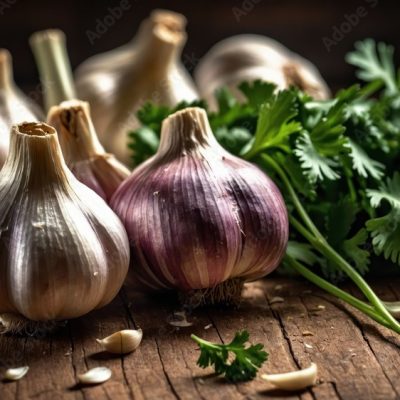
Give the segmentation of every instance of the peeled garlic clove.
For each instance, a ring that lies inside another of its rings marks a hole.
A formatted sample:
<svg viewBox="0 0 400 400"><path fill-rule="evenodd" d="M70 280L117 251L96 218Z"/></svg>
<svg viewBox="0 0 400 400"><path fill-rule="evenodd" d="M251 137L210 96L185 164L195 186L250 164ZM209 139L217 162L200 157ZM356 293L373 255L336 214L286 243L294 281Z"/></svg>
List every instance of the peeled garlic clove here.
<svg viewBox="0 0 400 400"><path fill-rule="evenodd" d="M49 322L78 317L106 304L113 299L121 287L129 267L129 244L125 230L119 219L97 194L78 181L68 169L62 155L56 131L49 125L42 123L24 123L12 127L9 155L0 175L0 314L13 314L13 325L23 332L24 326L49 326ZM16 323L20 315L21 324Z"/></svg>
<svg viewBox="0 0 400 400"><path fill-rule="evenodd" d="M159 149L155 155L133 171L130 177L122 183L113 196L110 203L123 222L130 238L134 277L144 285L154 289L179 289L189 296L188 303L199 305L203 303L234 302L240 296L243 282L265 276L278 266L285 252L288 238L288 219L285 203L276 185L256 166L230 154L219 145L212 132L205 111L199 108L187 108L170 116L163 122Z"/></svg>
<svg viewBox="0 0 400 400"><path fill-rule="evenodd" d="M6 371L4 377L5 380L12 381L16 381L21 379L27 374L29 370L29 366L22 366L24 367L15 368L11 368Z"/></svg>
<svg viewBox="0 0 400 400"><path fill-rule="evenodd" d="M136 117L136 111L147 101L164 105L173 106L184 100L189 102L198 99L197 91L190 76L183 66L180 60L182 49L186 41L185 25L186 21L182 15L164 10L158 10L142 23L136 36L132 42L122 47L86 60L76 71L76 85L79 97L88 101L91 105L93 120L100 139L106 149L127 165L130 161L127 133L140 125Z"/></svg>
<svg viewBox="0 0 400 400"><path fill-rule="evenodd" d="M91 119L89 104L78 100L64 101L59 105L51 108L48 114L48 123L53 126L57 131L61 147L66 163L76 177L83 183L92 189L104 199L108 202L112 195L124 179L129 176L130 171L111 154L106 153L99 141Z"/></svg>
<svg viewBox="0 0 400 400"><path fill-rule="evenodd" d="M280 389L290 391L302 390L308 387L316 384L317 376L318 369L316 363L311 363L310 367L300 370L286 373L276 374L263 374L262 378Z"/></svg>
<svg viewBox="0 0 400 400"><path fill-rule="evenodd" d="M36 62L39 71L41 83L43 88L45 108L47 112L53 105L57 105L63 101L77 98L73 81L73 76L67 52L65 34L60 30L54 29L47 30L36 32L30 37L30 45L35 57Z"/></svg>
<svg viewBox="0 0 400 400"><path fill-rule="evenodd" d="M93 385L103 383L107 381L111 378L112 374L112 372L109 368L105 367L98 367L91 369L85 373L77 375L78 380L82 384Z"/></svg>
<svg viewBox="0 0 400 400"><path fill-rule="evenodd" d="M136 330L122 330L111 335L103 339L97 339L96 341L103 346L105 350L111 353L120 354L126 354L134 351L140 344L142 340L143 334L142 329Z"/></svg>
<svg viewBox="0 0 400 400"><path fill-rule="evenodd" d="M400 301L393 301L389 302L383 302L388 311L396 318L400 318Z"/></svg>
<svg viewBox="0 0 400 400"><path fill-rule="evenodd" d="M244 80L251 81L259 79L276 84L278 88L286 88L292 85L298 87L318 99L325 99L330 97L330 90L315 66L307 60L294 53L275 40L259 35L244 34L235 36L225 39L214 45L198 64L194 72L195 78L201 97L206 99L215 109L215 99L214 94L216 90L224 86L235 87ZM244 97L237 91L239 101Z"/></svg>
<svg viewBox="0 0 400 400"><path fill-rule="evenodd" d="M43 118L41 109L31 100L23 94L15 84L13 78L11 54L5 49L0 49L0 170L6 159L9 150L10 130L12 125L18 123L28 120L34 121L38 118Z"/></svg>

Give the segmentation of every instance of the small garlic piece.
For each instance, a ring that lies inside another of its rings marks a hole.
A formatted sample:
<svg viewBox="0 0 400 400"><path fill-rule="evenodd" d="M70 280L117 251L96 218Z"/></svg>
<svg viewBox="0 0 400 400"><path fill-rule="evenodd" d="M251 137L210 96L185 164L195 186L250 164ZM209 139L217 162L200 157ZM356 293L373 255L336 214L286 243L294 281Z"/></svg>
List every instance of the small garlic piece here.
<svg viewBox="0 0 400 400"><path fill-rule="evenodd" d="M316 363L311 363L310 367L300 370L286 373L276 374L263 374L261 377L275 386L280 389L291 391L301 390L311 386L315 385L317 379L317 375L318 369Z"/></svg>
<svg viewBox="0 0 400 400"><path fill-rule="evenodd" d="M29 370L29 366L22 366L24 367L12 368L8 369L5 373L4 375L4 379L10 381L15 381L19 380L25 376L28 372Z"/></svg>
<svg viewBox="0 0 400 400"><path fill-rule="evenodd" d="M96 341L103 346L105 350L111 353L118 354L126 354L134 351L140 344L142 340L143 335L143 331L140 329L136 330L122 330L111 335L103 339L97 339Z"/></svg>
<svg viewBox="0 0 400 400"><path fill-rule="evenodd" d="M93 385L103 383L110 379L112 375L112 371L109 368L105 367L97 367L92 369L91 369L85 373L77 375L78 380L82 384Z"/></svg>

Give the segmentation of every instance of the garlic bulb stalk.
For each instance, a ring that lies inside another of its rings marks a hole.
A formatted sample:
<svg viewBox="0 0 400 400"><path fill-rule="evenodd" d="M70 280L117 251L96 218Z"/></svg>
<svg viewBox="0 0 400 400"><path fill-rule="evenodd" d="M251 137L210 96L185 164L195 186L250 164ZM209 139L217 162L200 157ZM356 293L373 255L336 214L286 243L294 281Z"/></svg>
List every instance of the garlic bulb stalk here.
<svg viewBox="0 0 400 400"><path fill-rule="evenodd" d="M48 113L48 124L54 127L57 131L61 147L66 163L77 179L92 189L104 199L108 202L112 195L124 179L129 176L130 171L111 154L106 153L99 141L90 116L89 103L76 100L72 100L63 102L58 106L53 106Z"/></svg>
<svg viewBox="0 0 400 400"><path fill-rule="evenodd" d="M298 87L308 93L317 100L330 98L330 90L317 69L312 63L291 51L275 40L259 35L243 34L224 39L212 47L209 51L201 60L195 70L195 79L201 95L214 109L216 105L214 94L217 89L226 86L231 89L240 101L243 95L237 89L237 85L243 81L253 81L258 79L274 83L280 89L292 86Z"/></svg>
<svg viewBox="0 0 400 400"><path fill-rule="evenodd" d="M11 56L7 49L0 49L0 170L6 159L8 152L10 138L9 137L11 126L14 124L22 122L26 120L37 120L37 118L43 119L42 112L38 106L21 92L16 86L13 79Z"/></svg>
<svg viewBox="0 0 400 400"><path fill-rule="evenodd" d="M111 301L121 287L127 272L129 263L129 244L125 230L118 218L97 194L78 181L68 169L63 159L56 132L52 127L43 123L24 123L12 127L9 156L0 174L0 313L9 330L40 329L48 326L54 321L78 317Z"/></svg>
<svg viewBox="0 0 400 400"><path fill-rule="evenodd" d="M152 13L150 17L141 24L138 34L131 43L113 51L89 59L79 66L76 72L76 84L79 97L91 104L93 120L100 139L105 148L127 165L130 161L127 133L140 125L136 117L136 111L147 101L172 106L183 100L190 101L197 99L198 95L192 80L180 61L181 52L186 40L185 25L186 21L182 15L166 11L159 10Z"/></svg>
<svg viewBox="0 0 400 400"><path fill-rule="evenodd" d="M243 282L264 276L277 267L285 251L288 238L288 216L282 196L273 182L257 167L228 153L217 142L211 130L205 111L199 108L187 108L170 116L163 122L160 145L157 154L138 167L116 192L111 201L111 205L125 225L130 239L132 261L135 266L134 277L151 289L178 289L184 292L186 299L193 305L218 302L235 302L240 294Z"/></svg>
<svg viewBox="0 0 400 400"><path fill-rule="evenodd" d="M72 72L66 48L66 40L64 32L54 29L36 32L30 38L30 44L35 57L36 63L39 70L40 78L44 95L45 108L47 112L51 106L56 105L65 100L75 99L77 97L75 91Z"/></svg>

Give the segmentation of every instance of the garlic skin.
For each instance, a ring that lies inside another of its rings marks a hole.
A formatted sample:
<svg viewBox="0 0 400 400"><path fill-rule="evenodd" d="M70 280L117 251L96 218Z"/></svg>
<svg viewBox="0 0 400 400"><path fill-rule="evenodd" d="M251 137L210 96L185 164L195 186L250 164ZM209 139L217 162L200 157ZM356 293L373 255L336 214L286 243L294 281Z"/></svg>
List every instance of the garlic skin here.
<svg viewBox="0 0 400 400"><path fill-rule="evenodd" d="M108 352L115 354L127 354L132 352L137 349L140 344L142 340L143 335L143 331L140 329L136 330L122 330L111 335L103 339L97 339L96 341Z"/></svg>
<svg viewBox="0 0 400 400"><path fill-rule="evenodd" d="M164 10L156 10L142 23L136 36L130 43L110 52L94 56L79 66L75 73L78 96L91 104L93 120L100 139L106 149L127 165L130 163L130 151L128 147L128 132L135 129L140 125L136 117L137 110L147 101L168 106L173 106L183 100L192 101L198 98L197 90L190 76L180 61L180 56L186 40L185 26L187 22L182 15Z"/></svg>
<svg viewBox="0 0 400 400"><path fill-rule="evenodd" d="M185 292L200 290L201 294L198 304L206 302L225 302L231 292L242 287L244 281L251 280L264 276L277 267L285 251L288 238L288 217L284 201L277 187L264 173L255 166L230 154L219 145L212 132L205 111L199 108L187 108L166 118L162 124L161 140L158 152L136 169L128 179L121 185L112 198L110 203L125 225L130 239L132 261L135 266L134 277L147 287L155 289L179 289Z"/></svg>
<svg viewBox="0 0 400 400"><path fill-rule="evenodd" d="M277 41L260 35L244 34L230 37L219 42L211 48L207 54L201 59L194 72L196 84L200 91L201 97L208 101L212 108L216 108L214 94L217 89L226 86L233 90L238 99L242 100L243 96L237 89L237 85L243 81L263 80L276 84L279 90L292 86L298 87L308 93L316 99L321 100L329 98L331 94L329 88L317 69L311 62L292 52Z"/></svg>
<svg viewBox="0 0 400 400"><path fill-rule="evenodd" d="M311 363L309 367L301 370L278 374L263 374L262 379L266 380L278 388L283 390L292 391L302 390L310 386L315 385L317 380L318 368L315 363Z"/></svg>
<svg viewBox="0 0 400 400"><path fill-rule="evenodd" d="M35 121L39 118L43 118L43 114L39 107L31 100L23 94L15 84L13 78L11 54L5 49L0 49L0 170L6 159L8 153L10 137L10 130L12 125L27 120Z"/></svg>
<svg viewBox="0 0 400 400"><path fill-rule="evenodd" d="M13 325L23 332L25 320L47 326L48 322L78 317L110 302L115 296L121 287L127 272L129 263L129 245L126 233L119 219L97 194L77 180L68 169L63 159L56 131L45 123L24 123L11 128L10 153L0 174L0 313L8 315L6 320L14 320ZM20 318L21 324L14 323Z"/></svg>
<svg viewBox="0 0 400 400"><path fill-rule="evenodd" d="M115 191L124 179L125 180L131 172L111 154L106 153L98 138L90 116L90 108L87 102L76 100L62 102L60 105L51 107L47 119L48 124L54 127L57 131L62 151L67 165L77 179L93 190L105 200L108 202Z"/></svg>

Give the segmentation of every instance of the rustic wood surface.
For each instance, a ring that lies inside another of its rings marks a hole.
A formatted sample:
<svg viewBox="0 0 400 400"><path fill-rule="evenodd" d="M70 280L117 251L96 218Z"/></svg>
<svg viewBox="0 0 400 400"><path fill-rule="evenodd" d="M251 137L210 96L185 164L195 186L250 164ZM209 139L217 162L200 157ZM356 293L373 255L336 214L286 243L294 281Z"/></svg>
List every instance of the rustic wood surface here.
<svg viewBox="0 0 400 400"><path fill-rule="evenodd" d="M237 310L211 308L194 311L188 318L194 325L187 328L175 328L166 322L172 313L180 308L173 297L149 297L124 289L119 297L109 306L80 319L71 321L51 337L27 338L6 336L0 337L1 374L9 367L30 365L28 375L18 382L0 382L0 400L15 399L176 399L285 399L320 400L324 399L381 400L400 399L400 336L378 326L352 309L305 282L279 278L250 283L245 289L243 305ZM231 384L212 374L211 370L203 370L196 366L199 351L190 337L191 332L212 341L229 341L237 330L246 328L250 333L252 342L263 342L270 355L261 372L282 372L308 366L312 360L319 366L319 383L314 387L300 393L285 393L275 390L259 378L247 383ZM95 340L127 327L141 327L144 332L143 342L136 352L125 357L111 356L103 352ZM112 369L113 375L110 381L94 387L82 387L76 384L76 375L96 366L106 366ZM374 287L385 300L400 299L400 286L395 284L395 280L381 280ZM284 302L276 302L277 297L282 297Z"/></svg>

